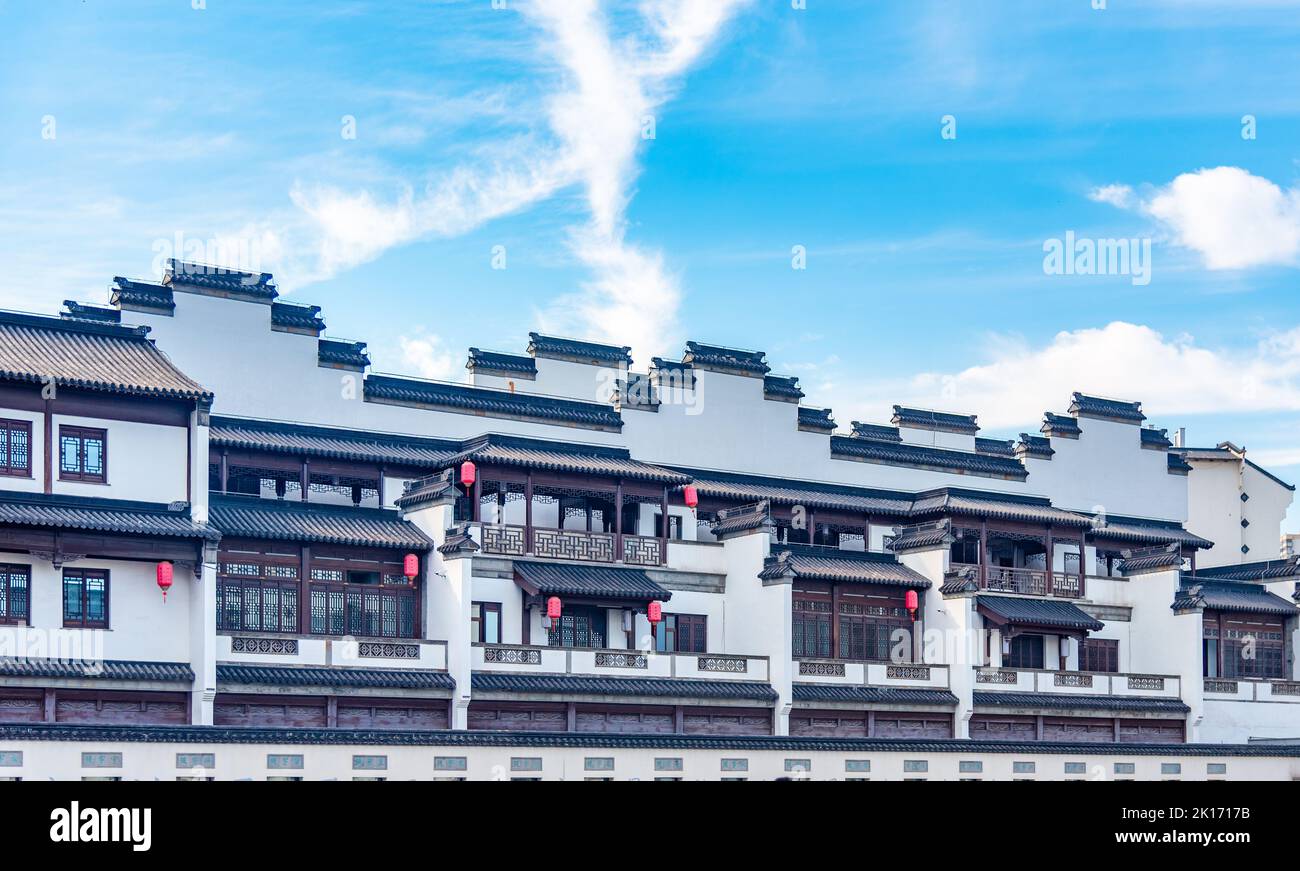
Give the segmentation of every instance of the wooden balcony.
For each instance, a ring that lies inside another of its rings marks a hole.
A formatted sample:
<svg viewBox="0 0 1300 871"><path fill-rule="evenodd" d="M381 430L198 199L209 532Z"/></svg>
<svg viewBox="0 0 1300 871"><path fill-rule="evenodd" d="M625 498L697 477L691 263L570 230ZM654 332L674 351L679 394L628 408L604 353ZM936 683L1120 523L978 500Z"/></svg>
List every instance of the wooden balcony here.
<svg viewBox="0 0 1300 871"><path fill-rule="evenodd" d="M949 570L953 573L967 573L977 581L981 590L1031 596L1078 598L1084 596L1085 584L1084 577L1080 574L1057 571L1048 572L1044 570L990 566L983 572L978 564L954 563Z"/></svg>
<svg viewBox="0 0 1300 871"><path fill-rule="evenodd" d="M481 533L480 546L483 553L510 556L534 556L544 558L607 563L622 562L630 565L659 566L664 564L664 539L639 535L501 524L481 523L479 527ZM618 559L614 556L622 549Z"/></svg>

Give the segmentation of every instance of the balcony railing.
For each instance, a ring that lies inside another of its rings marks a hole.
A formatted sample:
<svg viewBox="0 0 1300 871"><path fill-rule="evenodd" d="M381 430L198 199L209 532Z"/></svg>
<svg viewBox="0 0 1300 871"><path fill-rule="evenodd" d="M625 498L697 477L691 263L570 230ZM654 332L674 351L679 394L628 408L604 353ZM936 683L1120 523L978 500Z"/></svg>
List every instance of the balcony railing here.
<svg viewBox="0 0 1300 871"><path fill-rule="evenodd" d="M1178 676L1162 675L1066 671L977 667L975 671L975 690L987 692L1011 692L1100 695L1136 697L1181 698L1181 680Z"/></svg>
<svg viewBox="0 0 1300 871"><path fill-rule="evenodd" d="M794 680L801 683L828 683L862 685L882 687L948 689L949 685L949 666L940 664L871 662L825 659L805 659L797 659Z"/></svg>
<svg viewBox="0 0 1300 871"><path fill-rule="evenodd" d="M768 657L712 653L649 652L638 650L571 648L518 645L475 644L472 649L471 666L473 670L582 675L606 675L630 677L719 679L767 682L770 678Z"/></svg>
<svg viewBox="0 0 1300 871"><path fill-rule="evenodd" d="M1207 701L1261 701L1300 704L1300 681L1235 678L1204 678L1203 691Z"/></svg>
<svg viewBox="0 0 1300 871"><path fill-rule="evenodd" d="M614 563L619 539L621 539L621 561L633 565L658 566L663 564L663 548L661 538L628 534L619 536L613 533L485 523L480 525L482 553L512 556L532 555L536 557L594 562Z"/></svg>
<svg viewBox="0 0 1300 871"><path fill-rule="evenodd" d="M988 566L986 575L981 574L979 564L952 563L951 572L967 572L979 582L980 589L989 591L1034 596L1056 596L1074 598L1084 596L1084 578L1079 574L1060 571L1049 572L1035 569Z"/></svg>

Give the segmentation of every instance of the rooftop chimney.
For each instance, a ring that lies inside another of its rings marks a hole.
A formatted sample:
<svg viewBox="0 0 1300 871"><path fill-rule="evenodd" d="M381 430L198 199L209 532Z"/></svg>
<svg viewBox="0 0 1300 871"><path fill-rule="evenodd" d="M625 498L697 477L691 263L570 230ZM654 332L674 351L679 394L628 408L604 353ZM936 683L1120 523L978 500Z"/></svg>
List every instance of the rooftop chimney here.
<svg viewBox="0 0 1300 871"><path fill-rule="evenodd" d="M1179 427L1176 431L1174 436L1173 443L1174 447L1182 448L1186 446L1186 429L1183 427Z"/></svg>

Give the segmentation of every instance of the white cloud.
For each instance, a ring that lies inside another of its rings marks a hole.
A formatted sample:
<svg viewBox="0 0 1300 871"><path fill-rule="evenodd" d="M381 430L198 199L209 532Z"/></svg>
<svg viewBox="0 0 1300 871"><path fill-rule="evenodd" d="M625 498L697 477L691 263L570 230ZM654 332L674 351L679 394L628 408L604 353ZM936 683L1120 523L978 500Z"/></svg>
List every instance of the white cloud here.
<svg viewBox="0 0 1300 871"><path fill-rule="evenodd" d="M463 357L452 352L438 335L419 333L413 336L403 336L399 338L400 361L403 365L403 371L412 371L421 377L442 380L453 380L461 366Z"/></svg>
<svg viewBox="0 0 1300 871"><path fill-rule="evenodd" d="M1112 205L1119 208L1127 208L1133 200L1133 190L1129 185L1111 184L1093 188L1088 195L1091 200Z"/></svg>
<svg viewBox="0 0 1300 871"><path fill-rule="evenodd" d="M1198 253L1209 270L1237 269L1276 265L1296 265L1300 258L1300 188L1283 189L1273 182L1238 167L1222 166L1182 174L1144 198L1136 198L1126 185L1109 185L1094 189L1089 198L1124 208L1136 208L1157 220L1166 229L1174 243Z"/></svg>
<svg viewBox="0 0 1300 871"><path fill-rule="evenodd" d="M422 190L407 189L388 202L366 190L347 191L335 187L296 185L291 196L306 224L298 229L312 237L310 262L282 266L299 282L317 280L378 257L387 249L426 237L459 235L495 218L516 212L575 184L583 190L590 219L570 232L570 250L593 274L577 292L561 297L540 314L546 329L633 345L642 359L676 339L680 289L676 276L665 266L662 255L627 242L625 212L637 174L644 124L669 99L680 76L699 60L729 18L749 0L643 0L631 27L615 27L594 0L535 0L518 8L538 28L538 49L555 64L559 84L546 99L545 127L486 150Z"/></svg>
<svg viewBox="0 0 1300 871"><path fill-rule="evenodd" d="M1142 401L1147 416L1170 423L1169 415L1227 412L1300 411L1300 327L1268 336L1247 352L1238 352L1199 347L1191 336L1168 338L1147 326L1117 321L1105 326L1058 333L1047 345L1033 346L1011 336L993 336L987 341L992 360L954 372L924 372L913 377L874 385L868 391L834 397L839 418L875 420L887 419L893 402L978 414L983 427L1033 426L1046 410L1064 411L1073 391Z"/></svg>

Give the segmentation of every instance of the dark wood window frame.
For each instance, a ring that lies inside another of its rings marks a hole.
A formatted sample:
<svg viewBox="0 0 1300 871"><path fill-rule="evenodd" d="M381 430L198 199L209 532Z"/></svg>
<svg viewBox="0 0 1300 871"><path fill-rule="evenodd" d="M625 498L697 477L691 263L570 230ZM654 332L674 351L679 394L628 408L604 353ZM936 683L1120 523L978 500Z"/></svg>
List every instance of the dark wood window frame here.
<svg viewBox="0 0 1300 871"><path fill-rule="evenodd" d="M0 418L0 471L0 476L32 478L31 456L32 450L32 422L25 420ZM24 445L21 452L22 464L16 463L14 459L15 451L15 435L21 435Z"/></svg>
<svg viewBox="0 0 1300 871"><path fill-rule="evenodd" d="M1114 639L1085 639L1080 647L1079 654L1079 671L1103 673L1119 673L1119 641Z"/></svg>
<svg viewBox="0 0 1300 871"><path fill-rule="evenodd" d="M30 625L31 581L31 566L26 564L0 564L0 625Z"/></svg>
<svg viewBox="0 0 1300 871"><path fill-rule="evenodd" d="M63 628L108 629L110 624L110 571L103 569L78 569L64 568L62 579ZM102 618L90 618L90 581L102 581ZM79 587L77 597L79 614L70 614L68 606L70 583Z"/></svg>
<svg viewBox="0 0 1300 871"><path fill-rule="evenodd" d="M662 620L655 628L656 649L660 652L695 653L707 653L707 615L672 613L665 613Z"/></svg>
<svg viewBox="0 0 1300 871"><path fill-rule="evenodd" d="M1026 633L1011 637L1009 644L1009 649L1003 659L1003 667L1010 669L1041 669L1045 667L1046 636L1036 633Z"/></svg>
<svg viewBox="0 0 1300 871"><path fill-rule="evenodd" d="M471 604L471 625L475 628L473 640L478 643L495 644L502 644L501 631L501 613L502 605L498 602L474 601ZM488 614L496 614L496 639L488 638L487 622L484 618Z"/></svg>
<svg viewBox="0 0 1300 871"><path fill-rule="evenodd" d="M60 425L58 436L58 458L59 480L103 484L107 483L108 450L107 446L108 436L106 429L67 425ZM98 440L100 447L100 472L90 472L86 470L86 443ZM64 441L77 440L77 469L69 468L65 462Z"/></svg>

